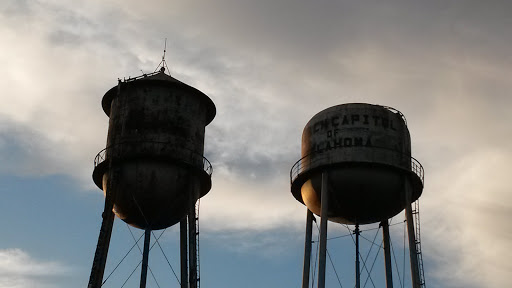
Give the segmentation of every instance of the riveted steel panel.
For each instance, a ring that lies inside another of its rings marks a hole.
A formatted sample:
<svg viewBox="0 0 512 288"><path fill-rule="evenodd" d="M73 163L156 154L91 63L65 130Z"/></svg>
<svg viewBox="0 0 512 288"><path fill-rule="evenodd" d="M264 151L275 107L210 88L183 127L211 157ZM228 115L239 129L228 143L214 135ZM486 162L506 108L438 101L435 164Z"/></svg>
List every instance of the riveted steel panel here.
<svg viewBox="0 0 512 288"><path fill-rule="evenodd" d="M404 116L395 109L378 105L355 103L340 105L328 108L315 115L305 126L302 137L302 158L292 169L292 194L315 214L320 215L320 199L321 173L329 173L329 217L331 221L351 224L356 223L363 224L377 222L395 215L404 209L404 177L412 177L414 184L414 197L418 199L422 189L421 179L411 169L411 145L410 136Z"/></svg>
<svg viewBox="0 0 512 288"><path fill-rule="evenodd" d="M114 210L117 216L130 225L143 229L162 229L178 223L185 214L189 206L189 201L193 201L206 194L211 189L211 165L205 170L205 165L210 163L203 157L204 146L205 126L212 121L215 114L215 107L210 99L203 93L161 72L152 76L121 82L106 93L102 102L103 108L110 118L106 149L102 158L97 162L93 177L97 185L102 187L105 193L112 192L115 196Z"/></svg>

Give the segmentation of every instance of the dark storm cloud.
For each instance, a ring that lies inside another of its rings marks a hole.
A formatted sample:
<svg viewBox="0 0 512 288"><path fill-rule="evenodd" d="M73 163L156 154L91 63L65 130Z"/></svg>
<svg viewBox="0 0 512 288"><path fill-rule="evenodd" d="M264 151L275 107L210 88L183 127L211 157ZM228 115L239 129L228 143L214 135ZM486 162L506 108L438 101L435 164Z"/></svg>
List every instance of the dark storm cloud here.
<svg viewBox="0 0 512 288"><path fill-rule="evenodd" d="M502 44L511 39L506 32L509 21L503 11L509 11L510 4L506 2L483 3L476 1L466 1L462 4L455 1L393 1L384 3L380 1L325 1L321 3L305 1L217 1L213 3L196 2L184 7L168 4L171 16L169 20L188 24L185 30L192 31L201 38L232 49L242 49L256 53L260 52L277 61L299 61L317 68L329 63L333 53L342 53L349 56L361 49L377 48L400 55L408 60L417 59L410 64L423 61L433 53L426 53L431 51L464 49L466 53L470 50L475 50L472 54L483 48L491 47L498 51L507 52Z"/></svg>

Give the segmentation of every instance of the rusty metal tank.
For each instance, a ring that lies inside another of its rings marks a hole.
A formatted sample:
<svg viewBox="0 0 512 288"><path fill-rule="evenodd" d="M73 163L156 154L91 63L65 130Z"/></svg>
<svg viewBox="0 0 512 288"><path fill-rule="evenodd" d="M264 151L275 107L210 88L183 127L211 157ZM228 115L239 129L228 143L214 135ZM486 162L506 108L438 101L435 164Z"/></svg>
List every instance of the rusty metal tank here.
<svg viewBox="0 0 512 288"><path fill-rule="evenodd" d="M320 203L322 172L328 176L328 216L331 221L347 224L366 224L378 222L396 215L405 208L405 185L410 185L412 192L412 201L418 199L423 189L423 169L420 163L411 156L411 140L405 117L396 109L378 105L358 103L333 106L318 113L308 122L303 131L301 158L292 168L290 173L292 194L299 201L307 206L313 213L320 215Z"/></svg>
<svg viewBox="0 0 512 288"><path fill-rule="evenodd" d="M158 72L121 81L104 95L102 102L103 110L110 119L106 148L96 156L93 177L95 184L113 199L115 215L132 226L143 229L161 229L174 225L184 217L190 204L210 191L212 167L207 159L203 157L205 128L215 117L216 109L210 98L200 91L173 78L162 69Z"/></svg>

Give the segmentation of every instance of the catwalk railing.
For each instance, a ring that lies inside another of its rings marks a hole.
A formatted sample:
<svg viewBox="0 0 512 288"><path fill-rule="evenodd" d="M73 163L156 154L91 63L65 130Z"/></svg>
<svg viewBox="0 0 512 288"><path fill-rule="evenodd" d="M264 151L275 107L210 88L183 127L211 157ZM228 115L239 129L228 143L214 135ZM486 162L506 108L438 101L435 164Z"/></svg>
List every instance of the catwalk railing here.
<svg viewBox="0 0 512 288"><path fill-rule="evenodd" d="M94 163L95 168L107 160L108 157L116 158L117 157L121 158L125 155L138 155L142 157L146 155L150 156L154 156L154 154L146 151L154 151L163 149L167 149L170 151L187 151L184 153L190 157L177 157L175 153L165 153L165 156L193 167L200 168L209 175L211 176L213 172L213 168L210 162L202 155L192 150L184 148L175 148L173 144L167 142L149 141L141 141L137 142L123 142L112 145L102 150L95 156ZM143 145L146 149L141 152L136 151L134 152L125 152L121 147L124 145ZM191 161L194 159L198 159L201 161ZM173 154L173 157L168 155ZM202 165L197 163L202 162Z"/></svg>
<svg viewBox="0 0 512 288"><path fill-rule="evenodd" d="M355 162L360 162L352 160L342 161L338 161L331 163L325 160L332 157L332 154L323 152L313 152L303 157L295 163L290 171L290 183L292 183L298 178L300 174L314 167L320 167L324 165L328 165ZM356 148L379 150L379 149L383 149L397 153L402 160L401 163L408 163L398 167L400 168L415 173L420 179L423 184L424 178L424 171L423 167L419 161L415 158L408 155L397 152L387 148L373 147L360 146ZM374 162L366 161L361 161L361 163L379 163L389 165L391 164L383 162L378 161ZM406 159L409 158L409 161Z"/></svg>

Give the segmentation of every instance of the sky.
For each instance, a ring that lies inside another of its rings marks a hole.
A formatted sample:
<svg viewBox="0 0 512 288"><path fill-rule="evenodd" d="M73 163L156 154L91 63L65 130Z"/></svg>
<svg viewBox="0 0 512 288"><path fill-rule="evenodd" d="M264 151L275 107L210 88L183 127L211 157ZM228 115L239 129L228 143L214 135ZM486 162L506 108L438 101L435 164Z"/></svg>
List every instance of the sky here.
<svg viewBox="0 0 512 288"><path fill-rule="evenodd" d="M164 42L167 37L166 59L172 76L205 92L215 103L218 115L206 129L205 154L214 167L212 191L201 200L200 225L201 287L300 287L301 280L306 210L290 193L289 170L300 157L301 130L313 115L326 108L343 103L363 102L394 107L405 114L411 135L413 155L425 168L425 186L421 201L421 239L427 287L511 287L512 255L512 196L508 177L511 170L512 77L512 4L508 1L306 1L302 0L252 1L132 1L5 0L0 2L0 87L3 101L0 107L0 240L0 288L51 287L86 287L99 232L104 198L91 179L94 156L105 147L108 119L101 109L101 97L122 78L154 71L161 60ZM328 262L327 287L342 287L354 286L354 246L347 228L330 222L328 247L332 262ZM167 229L150 255L150 264L154 277L148 278L148 287L179 287L167 262L178 270L178 228ZM128 251L142 232L116 219L106 271L106 277ZM393 217L391 232L396 254L395 287L410 287L408 262L403 253L403 215ZM364 228L361 254L368 255L367 268L376 260L372 278L365 287L384 287L382 254L366 240L381 239L372 226ZM121 287L140 259L140 252L135 247L103 287ZM137 270L124 287L137 287L140 274Z"/></svg>

